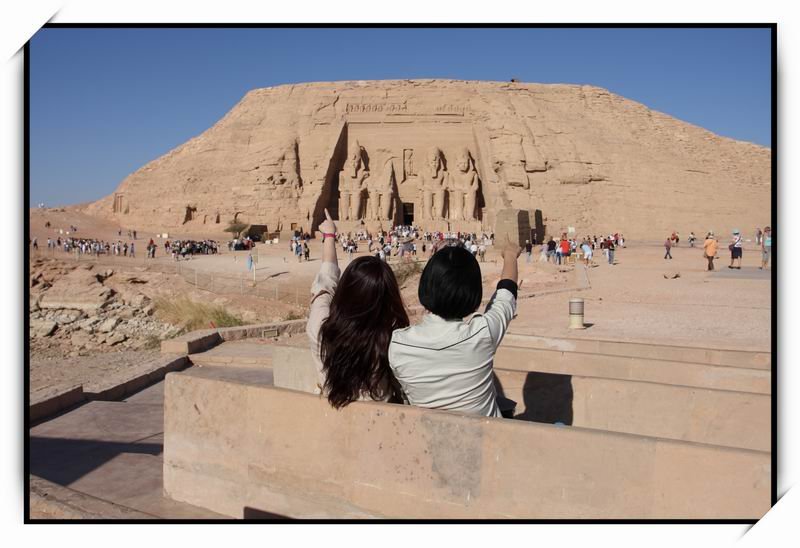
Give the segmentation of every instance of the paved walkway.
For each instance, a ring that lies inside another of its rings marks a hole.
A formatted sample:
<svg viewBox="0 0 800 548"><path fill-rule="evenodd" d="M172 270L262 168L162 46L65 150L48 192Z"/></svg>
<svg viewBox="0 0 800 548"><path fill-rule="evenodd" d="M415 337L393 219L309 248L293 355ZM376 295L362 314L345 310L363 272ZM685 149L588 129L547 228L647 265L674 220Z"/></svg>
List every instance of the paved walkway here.
<svg viewBox="0 0 800 548"><path fill-rule="evenodd" d="M57 484L158 517L176 519L222 519L226 517L199 507L171 500L163 496L163 381L119 402L94 401L30 429L30 473Z"/></svg>

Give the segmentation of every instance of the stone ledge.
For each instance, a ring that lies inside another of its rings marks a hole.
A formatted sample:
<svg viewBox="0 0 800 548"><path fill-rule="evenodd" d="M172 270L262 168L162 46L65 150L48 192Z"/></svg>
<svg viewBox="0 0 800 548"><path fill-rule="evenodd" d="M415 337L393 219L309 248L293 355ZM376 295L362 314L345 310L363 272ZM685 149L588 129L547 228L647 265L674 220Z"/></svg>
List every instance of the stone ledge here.
<svg viewBox="0 0 800 548"><path fill-rule="evenodd" d="M104 378L99 381L83 385L84 392L88 400L114 401L119 400L163 379L167 373L181 370L189 366L189 361L187 357L182 355L167 355L141 364L137 367Z"/></svg>
<svg viewBox="0 0 800 548"><path fill-rule="evenodd" d="M167 354L179 354L186 355L206 351L223 341L217 330L211 329L194 331L172 339L165 340L161 342L161 352Z"/></svg>
<svg viewBox="0 0 800 548"><path fill-rule="evenodd" d="M267 338L304 332L307 319L303 318L297 320L212 329L197 330L175 338L161 341L161 352L187 355L205 352L223 342L240 340L250 338Z"/></svg>
<svg viewBox="0 0 800 548"><path fill-rule="evenodd" d="M30 510L29 519L34 520L85 520L102 519L147 520L158 519L157 516L145 513L107 501L55 484L32 474L29 478L30 496Z"/></svg>
<svg viewBox="0 0 800 548"><path fill-rule="evenodd" d="M230 516L242 517L245 507L295 518L384 518L663 519L758 519L770 509L770 453L617 433L483 417L374 402L356 402L337 412L318 396L252 383L240 372L225 368L205 368L168 375L165 382L164 488L168 496Z"/></svg>
<svg viewBox="0 0 800 548"><path fill-rule="evenodd" d="M30 396L29 408L28 412L29 420L32 423L53 415L63 410L83 402L87 399L82 385L59 385L43 387L33 392Z"/></svg>

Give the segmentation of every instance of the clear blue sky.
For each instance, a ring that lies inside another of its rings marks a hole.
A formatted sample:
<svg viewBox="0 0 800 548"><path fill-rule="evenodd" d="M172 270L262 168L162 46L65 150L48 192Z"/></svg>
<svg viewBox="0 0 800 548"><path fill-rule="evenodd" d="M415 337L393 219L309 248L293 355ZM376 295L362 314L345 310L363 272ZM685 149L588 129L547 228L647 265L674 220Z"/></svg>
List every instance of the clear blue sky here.
<svg viewBox="0 0 800 548"><path fill-rule="evenodd" d="M43 201L49 206L86 202L111 193L128 174L213 125L251 89L285 83L362 79L424 78L430 77L505 81L514 76L524 82L593 84L724 136L771 146L770 30L766 29L87 29L52 28L39 30L30 43L31 206Z"/></svg>

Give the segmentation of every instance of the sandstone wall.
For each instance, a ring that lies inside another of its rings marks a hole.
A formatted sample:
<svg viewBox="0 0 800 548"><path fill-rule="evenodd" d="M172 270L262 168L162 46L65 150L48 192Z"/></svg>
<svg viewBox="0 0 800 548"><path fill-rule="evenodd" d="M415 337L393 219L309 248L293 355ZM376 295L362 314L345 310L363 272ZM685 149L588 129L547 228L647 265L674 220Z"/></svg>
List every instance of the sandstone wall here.
<svg viewBox="0 0 800 548"><path fill-rule="evenodd" d="M170 232L220 230L232 219L266 225L270 231L317 227L324 206L343 219L340 181L355 181L363 187L355 204L355 220L342 223L345 229L384 227L408 220L429 229L493 230L497 212L505 208L529 210L531 220L539 210L548 233L557 234L573 226L579 234L621 231L630 239L660 238L674 230L701 234L709 228L721 233L736 227L748 232L770 223L770 186L771 152L768 148L724 138L599 88L587 86L436 80L404 80L296 84L253 90L213 127L128 176L114 194L87 206L86 212L119 221L123 226ZM477 181L473 212L459 187ZM359 150L358 167L348 179L348 151ZM429 199L441 211L424 218Z"/></svg>
<svg viewBox="0 0 800 548"><path fill-rule="evenodd" d="M240 518L248 508L290 517L501 518L760 518L770 507L770 455L762 452L494 418L481 417L372 402L356 402L337 412L318 396L260 385L235 368L205 367L167 375L165 393L164 490L169 497Z"/></svg>

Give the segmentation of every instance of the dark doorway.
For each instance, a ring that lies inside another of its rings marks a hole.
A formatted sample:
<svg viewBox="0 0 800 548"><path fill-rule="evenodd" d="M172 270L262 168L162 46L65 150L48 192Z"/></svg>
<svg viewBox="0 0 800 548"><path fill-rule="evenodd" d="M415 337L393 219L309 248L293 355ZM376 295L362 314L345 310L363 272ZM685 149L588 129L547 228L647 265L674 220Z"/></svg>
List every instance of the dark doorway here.
<svg viewBox="0 0 800 548"><path fill-rule="evenodd" d="M408 226L412 226L414 221L414 203L403 203L403 224Z"/></svg>

